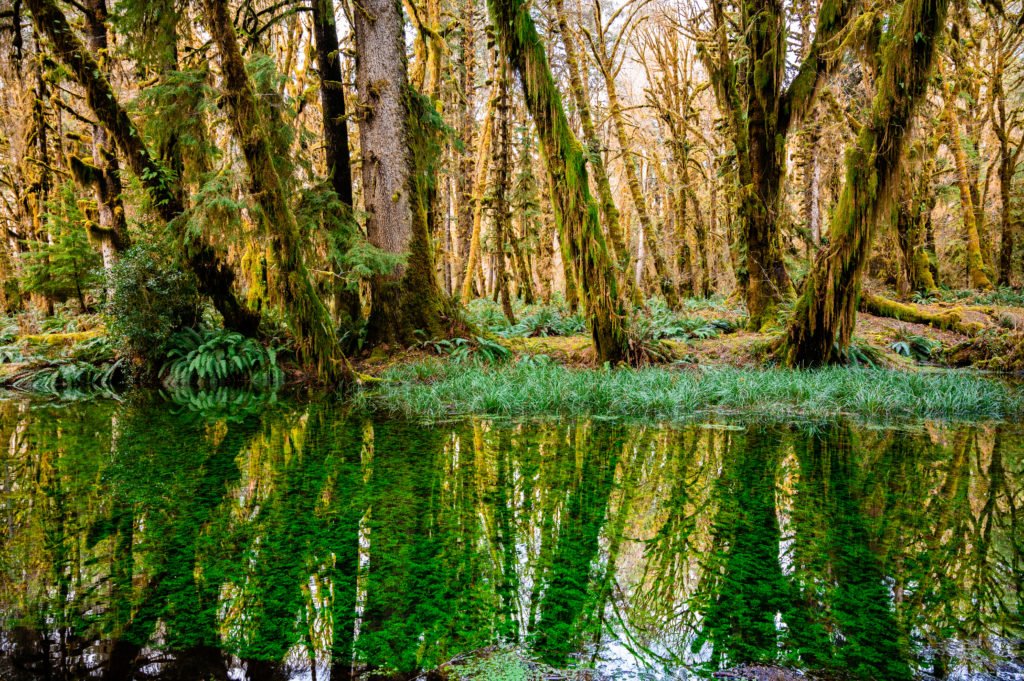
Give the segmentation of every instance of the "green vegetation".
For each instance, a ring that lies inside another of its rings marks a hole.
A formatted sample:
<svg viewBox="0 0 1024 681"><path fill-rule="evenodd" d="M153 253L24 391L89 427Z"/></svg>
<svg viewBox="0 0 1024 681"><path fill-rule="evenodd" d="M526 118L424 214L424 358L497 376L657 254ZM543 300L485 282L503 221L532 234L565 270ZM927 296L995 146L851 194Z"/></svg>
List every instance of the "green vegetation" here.
<svg viewBox="0 0 1024 681"><path fill-rule="evenodd" d="M259 402L236 395L220 408L196 394L194 401L98 400L70 404L0 401L0 440L18 445L0 449L6 522L0 546L0 676L30 660L67 670L69 681L95 678L82 668L146 668L153 680L309 677L311 663L332 665L334 679L485 681L596 681L610 677L705 678L722 668L753 662L801 669L808 678L905 681L935 669L932 650L946 650L948 666L1012 664L1020 634L1020 502L1024 484L1024 429L1019 424L933 422L881 428L842 418L781 424L726 417L669 425L582 418L515 421L475 416L427 424L345 411L333 400ZM61 633L77 645L43 647Z"/></svg>
<svg viewBox="0 0 1024 681"><path fill-rule="evenodd" d="M641 419L681 420L717 412L734 412L779 419L803 416L824 417L845 414L868 418L1008 418L1024 414L1024 393L1011 385L979 375L960 372L914 373L882 369L836 368L808 371L780 369L748 370L725 368L683 371L662 368L606 370L571 369L546 361L530 361L493 367L430 361L394 368L384 374L385 380L357 394L357 402L370 410L415 418L441 418L464 413L515 417L557 415L615 417Z"/></svg>

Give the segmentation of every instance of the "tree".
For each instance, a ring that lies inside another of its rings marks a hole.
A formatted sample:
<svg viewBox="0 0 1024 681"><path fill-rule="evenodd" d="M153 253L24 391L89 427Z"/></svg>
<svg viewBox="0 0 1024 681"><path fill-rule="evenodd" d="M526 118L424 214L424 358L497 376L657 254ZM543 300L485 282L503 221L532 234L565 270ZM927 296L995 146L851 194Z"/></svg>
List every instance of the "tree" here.
<svg viewBox="0 0 1024 681"><path fill-rule="evenodd" d="M231 114L232 126L242 148L248 170L251 192L260 204L256 216L271 242L271 252L278 270L285 309L292 322L292 330L296 337L300 359L312 366L320 378L332 382L344 374L343 358L332 319L316 291L306 265L302 239L294 213L288 202L285 185L277 168L278 160L266 130L275 123L258 106L229 14L227 0L204 0L205 18L213 40L218 49L223 77L223 97Z"/></svg>
<svg viewBox="0 0 1024 681"><path fill-rule="evenodd" d="M740 274L752 329L759 329L772 319L777 305L792 288L783 257L779 226L782 215L781 197L787 137L813 105L824 76L832 69L837 60L838 37L859 5L855 0L834 0L821 3L817 18L816 33L791 82L786 86L785 70L787 59L787 20L780 0L741 0L738 20L727 15L723 0L712 0L712 30L702 41L700 53L711 79L719 106L726 117L736 156L741 227L741 248L745 251ZM739 33L730 38L732 28Z"/></svg>
<svg viewBox="0 0 1024 681"><path fill-rule="evenodd" d="M489 0L488 5L502 54L519 75L527 106L539 135L553 192L552 200L559 237L581 291L598 361L615 363L625 358L628 346L625 324L625 310L618 293L614 264L609 254L599 222L599 209L590 192L584 152L568 124L560 94L555 85L540 36L523 0Z"/></svg>
<svg viewBox="0 0 1024 681"><path fill-rule="evenodd" d="M355 6L353 16L356 47L356 82L359 99L359 123L364 204L368 214L366 232L370 243L387 253L405 256L405 262L389 273L376 275L372 280L373 299L368 331L371 342L410 344L416 341L417 330L432 336L440 335L442 306L433 267L428 222L429 206L421 205L424 197L417 195L414 161L423 162L411 156L410 145L422 142L432 132L422 127L434 124L436 115L415 106L408 82L404 37L404 21L400 5L390 0L368 0Z"/></svg>
<svg viewBox="0 0 1024 681"><path fill-rule="evenodd" d="M907 131L911 125L916 104L926 91L934 60L935 46L943 27L949 0L904 0L887 33L870 113L846 156L846 181L831 223L831 244L815 261L788 324L781 354L787 364L797 366L834 363L841 360L852 336L863 271L879 218L893 193Z"/></svg>
<svg viewBox="0 0 1024 681"><path fill-rule="evenodd" d="M73 31L54 0L24 0L38 32L48 38L55 48L55 53L85 91L87 102L98 120L110 134L130 169L138 177L149 196L155 211L169 225L181 226L179 219L184 209L181 197L172 177L151 152L136 126L119 101L95 59ZM184 238L184 260L197 277L201 292L209 297L223 317L226 327L251 335L257 331L260 316L239 304L233 289L234 273L211 246L199 240Z"/></svg>

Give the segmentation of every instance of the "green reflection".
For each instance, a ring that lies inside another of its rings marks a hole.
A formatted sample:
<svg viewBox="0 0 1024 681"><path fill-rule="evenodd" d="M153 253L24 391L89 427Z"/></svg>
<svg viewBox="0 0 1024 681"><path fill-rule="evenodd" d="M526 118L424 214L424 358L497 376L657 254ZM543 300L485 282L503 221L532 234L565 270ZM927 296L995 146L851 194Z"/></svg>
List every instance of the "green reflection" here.
<svg viewBox="0 0 1024 681"><path fill-rule="evenodd" d="M52 406L0 402L0 514L6 526L0 550L0 677L15 679L167 679L408 678L471 652L509 645L554 667L591 666L659 677L685 668L700 674L743 662L784 663L862 679L910 679L919 669L940 676L959 666L991 671L1021 639L1022 536L1019 528L1024 431L1019 426L926 424L912 429L876 430L841 422L797 427L709 424L675 427L583 421L505 423L476 419L434 425L347 417L337 403L255 403L194 411L147 400Z"/></svg>

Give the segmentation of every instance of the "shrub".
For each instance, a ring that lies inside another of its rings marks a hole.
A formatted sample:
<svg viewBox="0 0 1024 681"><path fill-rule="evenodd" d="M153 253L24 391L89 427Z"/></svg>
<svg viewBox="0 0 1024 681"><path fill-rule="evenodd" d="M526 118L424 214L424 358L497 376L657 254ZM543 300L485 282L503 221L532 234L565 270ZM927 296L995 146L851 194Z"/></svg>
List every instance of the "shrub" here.
<svg viewBox="0 0 1024 681"><path fill-rule="evenodd" d="M107 307L107 328L112 336L125 352L138 362L152 366L165 355L168 342L176 332L195 325L199 317L199 298L194 277L168 262L153 250L143 247L134 247L126 252L114 267L112 272L113 296Z"/></svg>

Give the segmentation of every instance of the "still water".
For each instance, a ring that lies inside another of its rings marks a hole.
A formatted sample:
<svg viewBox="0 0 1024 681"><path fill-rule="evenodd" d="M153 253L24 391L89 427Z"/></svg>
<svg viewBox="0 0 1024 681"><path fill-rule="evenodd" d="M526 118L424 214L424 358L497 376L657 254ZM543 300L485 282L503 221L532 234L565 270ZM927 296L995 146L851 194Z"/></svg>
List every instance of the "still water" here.
<svg viewBox="0 0 1024 681"><path fill-rule="evenodd" d="M761 424L725 419L711 423L645 425L595 420L505 421L471 418L432 424L354 417L334 403L244 403L230 408L191 408L150 399L60 404L0 401L0 679L293 679L412 678L457 656L492 646L509 647L553 668L590 668L603 679L703 679L722 667L753 660L837 672L853 679L1021 679L1024 567L1024 427L1016 424L921 424L889 428L842 421Z"/></svg>

